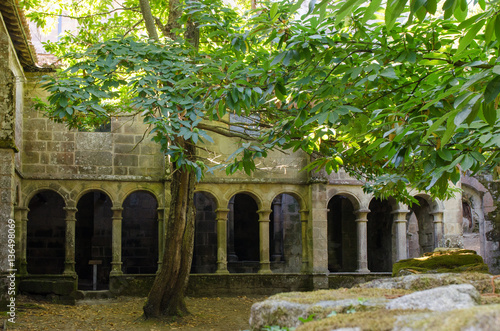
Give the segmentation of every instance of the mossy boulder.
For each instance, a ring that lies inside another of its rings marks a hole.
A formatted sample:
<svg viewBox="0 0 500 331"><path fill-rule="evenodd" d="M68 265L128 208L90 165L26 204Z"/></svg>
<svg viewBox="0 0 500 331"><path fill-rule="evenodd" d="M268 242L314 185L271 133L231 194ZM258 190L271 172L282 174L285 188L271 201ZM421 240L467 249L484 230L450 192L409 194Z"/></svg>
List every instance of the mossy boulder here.
<svg viewBox="0 0 500 331"><path fill-rule="evenodd" d="M393 265L393 276L400 276L415 273L451 273L474 272L489 273L488 267L484 262L482 257L472 250L458 249L454 249L452 250L440 250L429 253L425 253L422 257L403 260L399 261Z"/></svg>

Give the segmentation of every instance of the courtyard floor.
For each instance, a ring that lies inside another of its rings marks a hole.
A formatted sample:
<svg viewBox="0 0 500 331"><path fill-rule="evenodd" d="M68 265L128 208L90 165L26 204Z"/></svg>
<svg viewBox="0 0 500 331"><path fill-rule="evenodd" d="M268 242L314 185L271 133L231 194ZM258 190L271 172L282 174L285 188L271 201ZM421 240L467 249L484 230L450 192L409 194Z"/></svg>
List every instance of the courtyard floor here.
<svg viewBox="0 0 500 331"><path fill-rule="evenodd" d="M150 320L144 320L141 316L145 298L123 297L115 299L93 300L86 300L78 301L76 306L60 305L36 301L20 295L17 299L16 324L7 323L7 330L80 330L84 331L91 330L249 330L250 309L253 303L263 300L263 296L253 297L187 298L187 306L191 313L190 315L168 321ZM0 330L5 325L3 315Z"/></svg>

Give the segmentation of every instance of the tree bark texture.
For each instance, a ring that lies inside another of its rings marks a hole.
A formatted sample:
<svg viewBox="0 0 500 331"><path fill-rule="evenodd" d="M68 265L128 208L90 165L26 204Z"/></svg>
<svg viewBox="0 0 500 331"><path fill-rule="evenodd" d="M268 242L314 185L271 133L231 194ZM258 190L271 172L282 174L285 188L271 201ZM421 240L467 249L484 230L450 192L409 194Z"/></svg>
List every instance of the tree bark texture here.
<svg viewBox="0 0 500 331"><path fill-rule="evenodd" d="M141 11L149 37L154 40L159 41L159 40L156 29L154 19L152 15L149 0L139 0L140 6Z"/></svg>
<svg viewBox="0 0 500 331"><path fill-rule="evenodd" d="M188 281L191 266L194 243L195 211L194 204L194 195L195 175L191 172L185 170L177 169L173 171L171 186L171 198L164 253L162 261L162 266L155 279L144 308L145 318L155 318L165 316L181 316L188 313L185 303L184 296ZM194 153L194 146L185 143L185 147L188 153Z"/></svg>

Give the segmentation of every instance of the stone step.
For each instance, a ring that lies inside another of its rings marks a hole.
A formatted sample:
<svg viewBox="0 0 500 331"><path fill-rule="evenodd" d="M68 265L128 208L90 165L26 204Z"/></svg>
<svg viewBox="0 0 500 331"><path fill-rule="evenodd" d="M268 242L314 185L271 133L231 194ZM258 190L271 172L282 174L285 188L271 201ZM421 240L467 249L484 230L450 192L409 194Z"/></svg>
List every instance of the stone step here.
<svg viewBox="0 0 500 331"><path fill-rule="evenodd" d="M81 290L77 290L77 300L91 300L106 299L110 299L115 298L115 294L114 296L109 290L99 290L95 291L89 290L85 291Z"/></svg>

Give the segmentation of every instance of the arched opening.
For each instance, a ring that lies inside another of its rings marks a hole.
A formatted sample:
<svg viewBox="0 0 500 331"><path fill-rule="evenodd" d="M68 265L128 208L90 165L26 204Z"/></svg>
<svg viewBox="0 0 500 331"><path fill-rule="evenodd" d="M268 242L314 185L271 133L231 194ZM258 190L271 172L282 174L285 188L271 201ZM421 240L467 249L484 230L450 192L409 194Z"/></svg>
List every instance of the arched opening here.
<svg viewBox="0 0 500 331"><path fill-rule="evenodd" d="M77 205L76 221L76 232L75 267L78 277L78 288L82 290L89 290L93 289L93 270L97 267L96 288L99 290L107 289L109 285L109 274L111 270L112 250L112 203L110 198L102 191L91 191L80 198Z"/></svg>
<svg viewBox="0 0 500 331"><path fill-rule="evenodd" d="M327 218L328 224L328 268L330 272L348 272L357 270L357 237L354 207L350 200L346 197L342 195L336 195L329 201Z"/></svg>
<svg viewBox="0 0 500 331"><path fill-rule="evenodd" d="M392 255L392 234L393 216L391 213L392 209L388 200L373 199L369 206L370 212L367 217L368 221L367 226L367 238L368 260L368 269L373 272L390 272L392 269L393 256Z"/></svg>
<svg viewBox="0 0 500 331"><path fill-rule="evenodd" d="M433 218L431 214L431 208L428 202L423 197L415 196L419 204L413 204L408 215L407 243L408 249L408 257L413 258L418 257L427 252L432 252L434 249L434 231Z"/></svg>
<svg viewBox="0 0 500 331"><path fill-rule="evenodd" d="M483 251L481 248L481 238L479 216L477 210L474 205L475 199L472 197L468 197L464 196L462 203L462 219L463 241L464 248L473 250L477 252L477 254L483 255Z"/></svg>
<svg viewBox="0 0 500 331"><path fill-rule="evenodd" d="M146 191L137 191L130 194L123 203L122 222L122 271L126 274L153 274L157 272L158 252L158 204L156 198L150 193Z"/></svg>
<svg viewBox="0 0 500 331"><path fill-rule="evenodd" d="M45 190L36 194L30 201L28 205L29 210L28 214L27 231L27 271L31 274L60 274L64 271L65 249L65 213L64 209L65 205L64 199L56 192L49 190Z"/></svg>
<svg viewBox="0 0 500 331"><path fill-rule="evenodd" d="M228 214L228 245L227 249L228 255L228 271L235 273L249 273L258 272L260 265L259 240L259 217L257 212L258 206L254 199L247 194L237 194L231 198L228 208L230 210Z"/></svg>
<svg viewBox="0 0 500 331"><path fill-rule="evenodd" d="M191 273L215 273L217 266L217 223L215 211L217 207L216 199L211 194L204 192L196 192L194 196L194 203L196 208L195 231L194 249Z"/></svg>
<svg viewBox="0 0 500 331"><path fill-rule="evenodd" d="M275 272L288 273L300 272L302 260L302 238L300 212L300 205L296 199L291 195L287 194L279 194L273 201L271 206L269 239L270 245L271 271Z"/></svg>

